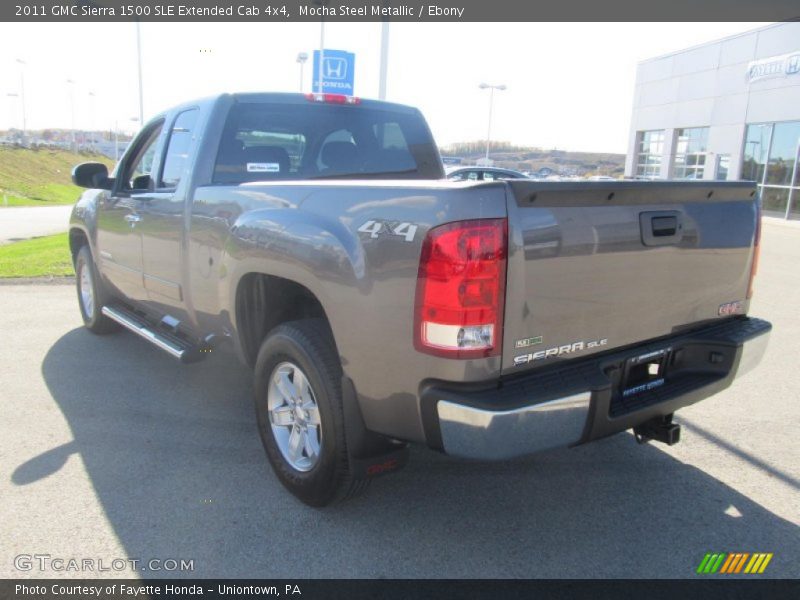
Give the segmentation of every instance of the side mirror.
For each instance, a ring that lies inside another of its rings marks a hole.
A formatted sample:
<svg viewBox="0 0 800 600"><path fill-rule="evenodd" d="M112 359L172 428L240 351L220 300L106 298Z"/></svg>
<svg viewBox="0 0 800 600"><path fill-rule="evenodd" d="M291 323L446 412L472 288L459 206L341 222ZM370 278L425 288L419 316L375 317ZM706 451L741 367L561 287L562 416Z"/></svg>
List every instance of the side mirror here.
<svg viewBox="0 0 800 600"><path fill-rule="evenodd" d="M108 170L105 164L93 162L86 162L75 166L72 171L72 180L74 184L80 187L95 189L102 189L111 190L114 181L108 177Z"/></svg>
<svg viewBox="0 0 800 600"><path fill-rule="evenodd" d="M140 191L144 190L149 191L152 183L150 175L144 174L136 177L132 180L131 184L133 190Z"/></svg>

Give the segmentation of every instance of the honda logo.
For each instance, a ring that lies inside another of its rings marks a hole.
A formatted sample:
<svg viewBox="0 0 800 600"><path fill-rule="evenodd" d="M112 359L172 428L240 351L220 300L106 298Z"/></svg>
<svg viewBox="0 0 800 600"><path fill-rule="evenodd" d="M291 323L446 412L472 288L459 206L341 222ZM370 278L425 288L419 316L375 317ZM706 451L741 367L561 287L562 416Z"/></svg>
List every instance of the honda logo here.
<svg viewBox="0 0 800 600"><path fill-rule="evenodd" d="M323 75L324 79L333 80L342 80L346 78L347 74L347 63L344 58L332 57L325 57L323 60Z"/></svg>
<svg viewBox="0 0 800 600"><path fill-rule="evenodd" d="M334 93L352 95L354 90L355 58L354 54L341 50L325 49L321 58L319 50L315 50L314 55L313 87L317 92Z"/></svg>

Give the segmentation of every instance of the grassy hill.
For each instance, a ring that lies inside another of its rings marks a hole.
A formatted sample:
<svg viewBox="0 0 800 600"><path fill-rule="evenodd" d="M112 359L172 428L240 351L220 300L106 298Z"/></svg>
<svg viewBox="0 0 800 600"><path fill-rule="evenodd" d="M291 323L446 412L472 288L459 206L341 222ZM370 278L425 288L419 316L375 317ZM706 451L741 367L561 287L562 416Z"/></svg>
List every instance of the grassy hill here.
<svg viewBox="0 0 800 600"><path fill-rule="evenodd" d="M612 153L574 152L559 150L547 150L539 148L513 146L506 142L492 142L490 156L496 166L523 171L535 172L543 168L548 168L559 174L581 176L602 175L621 177L624 173L625 155ZM476 141L453 144L440 150L443 155L464 157L464 164L475 164L476 160L484 157L485 142Z"/></svg>
<svg viewBox="0 0 800 600"><path fill-rule="evenodd" d="M70 175L73 166L79 163L89 161L102 162L113 168L113 161L102 155L87 153L75 153L63 150L43 149L38 150L12 147L0 147L0 208L5 207L4 196L7 200L8 206L44 206L75 203L80 194L81 189L71 184Z"/></svg>

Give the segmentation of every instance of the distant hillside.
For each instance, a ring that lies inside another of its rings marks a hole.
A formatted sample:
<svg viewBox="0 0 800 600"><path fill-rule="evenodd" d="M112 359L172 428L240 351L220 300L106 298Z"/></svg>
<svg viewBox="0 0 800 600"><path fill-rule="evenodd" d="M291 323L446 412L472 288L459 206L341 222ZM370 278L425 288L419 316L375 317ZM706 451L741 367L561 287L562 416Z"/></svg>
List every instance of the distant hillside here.
<svg viewBox="0 0 800 600"><path fill-rule="evenodd" d="M4 198L9 206L44 206L58 204L73 204L79 196L81 189L71 184L70 175L72 168L78 163L90 161L102 162L113 168L113 162L108 157L91 153L75 153L63 150L43 149L31 149L4 146L0 148L0 208L5 205Z"/></svg>
<svg viewBox="0 0 800 600"><path fill-rule="evenodd" d="M513 146L506 142L492 142L490 150L490 157L496 166L534 173L544 168L550 169L556 173L568 176L581 176L604 175L620 178L624 173L625 155L612 153L572 152L560 150L545 150L540 148ZM485 140L452 144L441 149L442 156L462 157L465 164L473 164L485 155Z"/></svg>

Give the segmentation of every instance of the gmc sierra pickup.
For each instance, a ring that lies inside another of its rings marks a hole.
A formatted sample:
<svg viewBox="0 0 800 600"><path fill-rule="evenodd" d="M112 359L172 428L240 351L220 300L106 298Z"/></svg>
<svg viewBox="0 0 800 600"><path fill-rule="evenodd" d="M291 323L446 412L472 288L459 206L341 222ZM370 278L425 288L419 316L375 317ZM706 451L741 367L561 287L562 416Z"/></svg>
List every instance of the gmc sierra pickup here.
<svg viewBox="0 0 800 600"><path fill-rule="evenodd" d="M280 481L306 504L324 505L362 490L372 477L403 466L409 443L420 443L458 457L504 459L561 446L574 446L632 428L638 440L679 441L673 412L724 389L761 360L771 325L747 315L758 258L760 210L754 184L742 182L550 182L522 181L446 182L437 148L422 116L415 108L336 95L228 94L175 107L147 122L111 174L99 163L75 166L72 181L86 189L73 209L69 236L82 318L90 332L104 333L125 327L182 362L198 361L229 345L254 372L255 413L265 451Z"/></svg>

